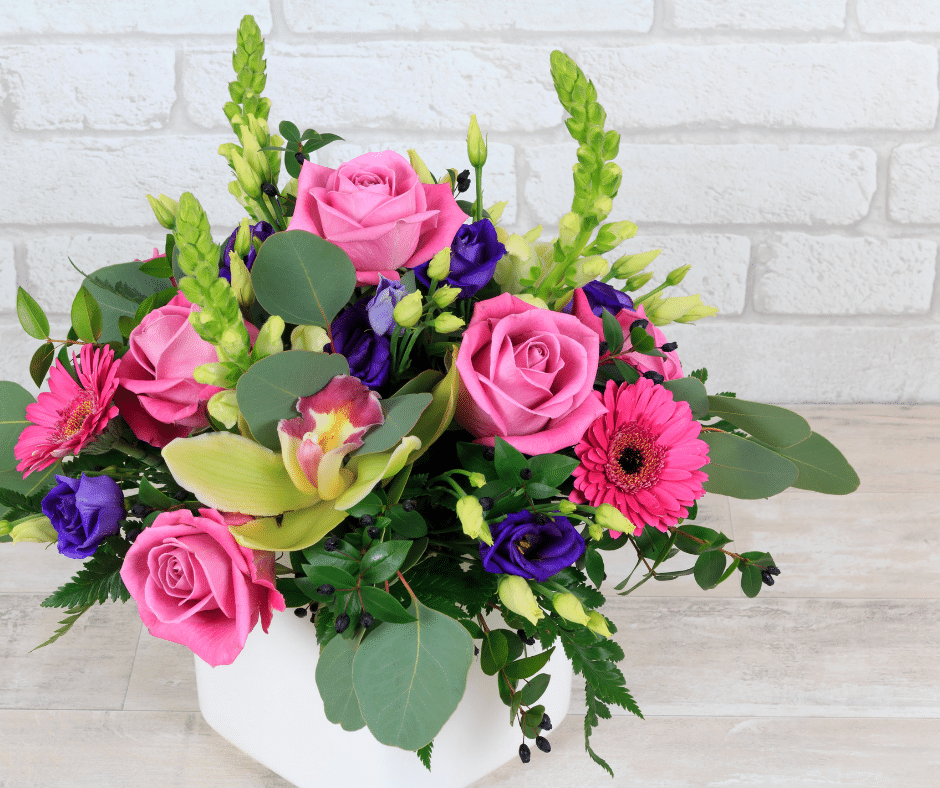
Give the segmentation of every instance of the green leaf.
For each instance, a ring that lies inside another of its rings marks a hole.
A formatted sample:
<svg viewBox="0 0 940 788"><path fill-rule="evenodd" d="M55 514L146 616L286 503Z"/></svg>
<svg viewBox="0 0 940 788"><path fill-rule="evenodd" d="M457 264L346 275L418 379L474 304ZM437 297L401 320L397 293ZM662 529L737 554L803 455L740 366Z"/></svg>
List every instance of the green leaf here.
<svg viewBox="0 0 940 788"><path fill-rule="evenodd" d="M741 587L746 596L750 598L754 598L759 594L762 584L761 573L759 569L751 564L740 566L742 575L741 578Z"/></svg>
<svg viewBox="0 0 940 788"><path fill-rule="evenodd" d="M429 540L426 536L412 541L408 554L399 571L404 572L416 565L423 556L428 546Z"/></svg>
<svg viewBox="0 0 940 788"><path fill-rule="evenodd" d="M359 645L359 639L347 640L337 637L331 640L322 651L317 662L315 677L320 696L323 702L325 715L330 722L338 724L346 731L354 731L365 727L365 721L360 712L359 703L353 687L353 661Z"/></svg>
<svg viewBox="0 0 940 788"><path fill-rule="evenodd" d="M60 626L51 637L44 642L29 651L29 653L51 644L57 640L67 632L85 612L91 608L93 604L87 604L70 608L66 611L67 617L59 622Z"/></svg>
<svg viewBox="0 0 940 788"><path fill-rule="evenodd" d="M140 265L138 269L143 274L160 279L169 279L173 274L172 264L169 256L164 255L147 261ZM168 243L172 243L173 236L169 233L168 238ZM172 245L170 248L170 254L172 254Z"/></svg>
<svg viewBox="0 0 940 788"><path fill-rule="evenodd" d="M743 430L762 442L776 448L784 448L792 446L807 439L811 433L810 426L803 417L782 407L722 396L708 396L709 414L720 418Z"/></svg>
<svg viewBox="0 0 940 788"><path fill-rule="evenodd" d="M417 756L428 771L431 771L431 757L433 746L433 740L426 745L416 751Z"/></svg>
<svg viewBox="0 0 940 788"><path fill-rule="evenodd" d="M480 662L481 668L486 675L494 675L505 666L509 659L509 642L505 633L501 630L495 630L485 634L480 656Z"/></svg>
<svg viewBox="0 0 940 788"><path fill-rule="evenodd" d="M96 552L83 566L71 580L41 602L41 607L77 608L97 603L101 604L109 600L126 602L131 598L119 574L124 559L100 546Z"/></svg>
<svg viewBox="0 0 940 788"><path fill-rule="evenodd" d="M306 563L303 567L306 577L297 579L298 586L306 592L315 594L318 587L325 584L331 585L337 589L348 589L357 587L357 579L351 574L336 566L324 565L314 566Z"/></svg>
<svg viewBox="0 0 940 788"><path fill-rule="evenodd" d="M20 286L17 291L16 309L19 321L23 330L33 338L44 340L49 337L49 322L41 306Z"/></svg>
<svg viewBox="0 0 940 788"><path fill-rule="evenodd" d="M605 577L605 572L604 561L597 549L589 548L585 551L585 571L595 586L600 587Z"/></svg>
<svg viewBox="0 0 940 788"><path fill-rule="evenodd" d="M394 597L382 590L373 586L361 586L361 591L365 608L369 612L377 619L392 624L405 624L416 621L415 617L404 608Z"/></svg>
<svg viewBox="0 0 940 788"><path fill-rule="evenodd" d="M26 417L26 406L35 402L35 398L19 384L9 381L0 381L0 472L14 469L18 462L14 454L14 449L24 428L31 423Z"/></svg>
<svg viewBox="0 0 940 788"><path fill-rule="evenodd" d="M625 383L631 384L636 382L640 377L640 373L635 369L619 359L615 359L614 364L616 368L620 373Z"/></svg>
<svg viewBox="0 0 940 788"><path fill-rule="evenodd" d="M443 433L451 423L456 407L459 388L459 377L455 361L456 355L455 347L445 363L450 364L448 373L434 385L431 391L432 403L426 408L409 434L418 437L421 441L421 448L409 458L412 463L422 456Z"/></svg>
<svg viewBox="0 0 940 788"><path fill-rule="evenodd" d="M677 529L676 547L684 552L695 555L715 550L733 541L722 533L706 527L689 524L684 524ZM684 533L696 538L690 539L683 535ZM698 539L704 542L694 541Z"/></svg>
<svg viewBox="0 0 940 788"><path fill-rule="evenodd" d="M716 587L726 567L726 558L725 553L717 552L710 552L702 553L695 562L693 575L696 581L701 588L707 590Z"/></svg>
<svg viewBox="0 0 940 788"><path fill-rule="evenodd" d="M290 121L284 120L279 123L278 128L279 134L288 142L295 142L300 140L300 132L297 126Z"/></svg>
<svg viewBox="0 0 940 788"><path fill-rule="evenodd" d="M618 354L623 348L624 337L622 328L614 315L606 309L602 309L602 322L604 338L607 345L608 352L612 355Z"/></svg>
<svg viewBox="0 0 940 788"><path fill-rule="evenodd" d="M385 419L382 425L370 430L361 447L352 452L350 457L387 451L396 445L414 427L422 413L433 400L431 393L416 393L397 396L380 402Z"/></svg>
<svg viewBox="0 0 940 788"><path fill-rule="evenodd" d="M165 494L165 493L158 489L145 478L141 478L139 489L138 498L139 502L153 509L157 509L164 511L171 509L179 505L179 502Z"/></svg>
<svg viewBox="0 0 940 788"><path fill-rule="evenodd" d="M396 533L409 539L417 539L424 536L428 533L428 526L423 516L417 510L405 511L400 505L389 509L388 516L391 520L391 526Z"/></svg>
<svg viewBox="0 0 940 788"><path fill-rule="evenodd" d="M548 686L551 678L550 674L544 673L532 677L525 686L517 693L517 697L523 705L530 706L534 704L544 693Z"/></svg>
<svg viewBox="0 0 940 788"><path fill-rule="evenodd" d="M791 447L775 450L781 455L785 457L798 468L798 476L792 487L834 495L844 495L855 491L860 483L858 475L839 450L825 438L817 433L812 433L807 439Z"/></svg>
<svg viewBox="0 0 940 788"><path fill-rule="evenodd" d="M236 395L239 409L247 422L252 435L259 443L273 451L280 452L280 443L277 431L278 420L298 417L297 403L300 398L313 395L325 387L334 376L350 374L347 360L341 354L328 354L302 350L290 350L271 355L255 363L240 377L236 386Z"/></svg>
<svg viewBox="0 0 940 788"><path fill-rule="evenodd" d="M504 670L509 679L524 679L537 673L545 666L556 648L554 647L535 655L516 660L505 665Z"/></svg>
<svg viewBox="0 0 940 788"><path fill-rule="evenodd" d="M381 626L362 641L353 661L353 683L363 717L374 737L381 743L409 750L416 750L427 745L435 737L462 699L473 656L473 639L457 621L431 609L414 600L412 609L417 620L412 623Z"/></svg>
<svg viewBox="0 0 940 788"><path fill-rule="evenodd" d="M264 241L253 264L251 276L256 298L264 309L283 318L286 323L329 327L333 319L346 304L353 293L356 282L355 269L345 252L340 248L309 232L294 230L276 233Z"/></svg>
<svg viewBox="0 0 940 788"><path fill-rule="evenodd" d="M519 484L521 480L519 475L521 470L528 467L529 462L525 456L502 438L497 436L495 440L494 451L494 463L499 478L514 485Z"/></svg>
<svg viewBox="0 0 940 788"><path fill-rule="evenodd" d="M311 599L299 589L294 578L284 577L276 577L276 589L284 596L286 608L298 608L306 606Z"/></svg>
<svg viewBox="0 0 940 788"><path fill-rule="evenodd" d="M400 568L407 557L412 545L411 541L399 540L394 540L375 545L368 550L363 557L361 563L362 572L361 577L362 582L370 585L382 582L393 577Z"/></svg>
<svg viewBox="0 0 940 788"><path fill-rule="evenodd" d="M173 287L168 287L154 294L147 296L139 306L134 314L133 319L136 324L140 324L149 313L166 305L177 295L178 291ZM126 321L122 322L123 315L118 318L118 328L123 331L123 327L127 325Z"/></svg>
<svg viewBox="0 0 940 788"><path fill-rule="evenodd" d="M55 347L50 343L44 343L37 348L30 361L29 368L31 378L37 386L41 387L50 368L55 355Z"/></svg>
<svg viewBox="0 0 940 788"><path fill-rule="evenodd" d="M166 281L143 273L139 269L140 263L136 261L109 266L99 269L85 278L82 284L94 298L102 312L102 331L99 338L101 342L123 341L118 321L122 315L133 318L139 306L147 297L163 291L166 287Z"/></svg>
<svg viewBox="0 0 940 788"><path fill-rule="evenodd" d="M693 417L697 419L706 417L710 409L705 387L697 377L686 377L673 380L663 381L662 386L671 392L675 401L684 401L689 403Z"/></svg>
<svg viewBox="0 0 940 788"><path fill-rule="evenodd" d="M531 457L528 462L528 466L533 474L531 482L541 483L551 487L556 487L566 480L579 464L579 460L558 454L544 454Z"/></svg>
<svg viewBox="0 0 940 788"><path fill-rule="evenodd" d="M796 481L799 472L794 464L775 452L749 440L725 433L706 432L699 437L709 445L709 464L703 467L708 476L703 486L706 491L743 499L765 498L780 493Z"/></svg>
<svg viewBox="0 0 940 788"><path fill-rule="evenodd" d="M71 309L71 324L80 340L90 343L95 342L100 337L102 330L102 315L101 310L95 299L86 288L80 287L73 301Z"/></svg>

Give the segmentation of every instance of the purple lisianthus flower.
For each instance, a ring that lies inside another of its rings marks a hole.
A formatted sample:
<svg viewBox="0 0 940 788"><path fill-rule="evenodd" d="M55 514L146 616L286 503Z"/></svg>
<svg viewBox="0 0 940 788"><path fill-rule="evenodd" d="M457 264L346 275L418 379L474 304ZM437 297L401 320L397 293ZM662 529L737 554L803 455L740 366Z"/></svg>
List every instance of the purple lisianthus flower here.
<svg viewBox="0 0 940 788"><path fill-rule="evenodd" d="M490 526L493 542L492 546L480 543L480 556L485 570L494 573L511 574L542 582L575 563L585 551L584 539L567 518L558 516L553 518L523 510L505 518L502 522Z"/></svg>
<svg viewBox="0 0 940 788"><path fill-rule="evenodd" d="M399 301L408 294L402 282L394 282L380 276L380 281L376 293L366 304L366 308L369 324L377 335L391 336L395 325L393 313L395 307Z"/></svg>
<svg viewBox="0 0 940 788"><path fill-rule="evenodd" d="M363 298L345 309L332 321L331 330L333 342L327 345L325 351L343 354L349 363L350 374L361 380L368 387L374 389L383 385L389 376L390 353L390 339L386 336L375 332L370 323L367 304L369 299Z"/></svg>
<svg viewBox="0 0 940 788"><path fill-rule="evenodd" d="M43 499L41 505L43 513L47 516L58 535L58 551L67 557L81 559L91 556L105 538L117 532L125 513L124 495L118 484L110 476L98 476L90 477L83 474L80 479L56 475L57 484Z"/></svg>
<svg viewBox="0 0 940 788"><path fill-rule="evenodd" d="M582 286L582 290L586 296L592 312L598 318L602 317L602 311L605 309L615 316L623 309L634 309L634 303L628 295L606 283L595 280ZM565 306L563 312L571 313L573 301L569 301Z"/></svg>
<svg viewBox="0 0 940 788"><path fill-rule="evenodd" d="M275 232L272 225L264 221L261 221L250 227L251 247L247 255L243 260L247 269L250 271L256 257L257 251L254 241L262 242ZM230 282L231 276L230 258L234 250L235 242L239 227L235 229L227 239L222 249L220 260L220 276Z"/></svg>
<svg viewBox="0 0 940 788"><path fill-rule="evenodd" d="M462 225L458 230L451 245L450 271L442 283L454 287L461 288L460 299L469 298L490 282L495 272L497 263L506 253L505 246L498 240L495 228L490 220L484 219L469 225ZM430 284L428 273L429 262L414 268L416 279L426 286Z"/></svg>

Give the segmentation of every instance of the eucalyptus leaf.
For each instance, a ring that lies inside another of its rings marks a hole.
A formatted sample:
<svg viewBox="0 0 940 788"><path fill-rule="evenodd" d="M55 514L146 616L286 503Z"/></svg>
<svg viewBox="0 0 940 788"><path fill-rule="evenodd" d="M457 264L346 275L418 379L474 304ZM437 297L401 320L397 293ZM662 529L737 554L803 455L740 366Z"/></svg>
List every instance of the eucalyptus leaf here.
<svg viewBox="0 0 940 788"><path fill-rule="evenodd" d="M686 377L677 379L664 381L661 385L672 393L674 400L687 402L690 406L693 418L697 419L707 417L709 410L709 402L705 387L700 380L694 377Z"/></svg>
<svg viewBox="0 0 940 788"><path fill-rule="evenodd" d="M811 428L803 417L782 407L722 396L708 396L709 414L725 420L764 443L775 448L786 448L805 440L811 435Z"/></svg>
<svg viewBox="0 0 940 788"><path fill-rule="evenodd" d="M359 701L361 713L374 737L381 743L413 751L429 744L453 713L463 696L473 656L473 640L464 628L455 620L423 605L415 599L411 610L417 620L408 624L383 625L363 639L353 660L353 685Z"/></svg>
<svg viewBox="0 0 940 788"><path fill-rule="evenodd" d="M797 467L799 474L792 487L833 495L844 495L855 491L860 483L859 477L839 449L818 433L812 433L809 438L793 446L775 451L785 457Z"/></svg>
<svg viewBox="0 0 940 788"><path fill-rule="evenodd" d="M419 420L421 414L433 400L431 393L415 393L396 396L380 402L385 419L383 424L369 431L361 447L352 452L350 457L387 451L396 445L401 438L408 434Z"/></svg>
<svg viewBox="0 0 940 788"><path fill-rule="evenodd" d="M346 731L354 731L365 727L365 721L360 712L358 699L354 690L352 677L354 657L359 646L359 639L346 640L335 636L324 648L317 661L315 676L320 696L323 702L325 715L331 723L338 724Z"/></svg>
<svg viewBox="0 0 940 788"><path fill-rule="evenodd" d="M0 381L0 472L14 469L18 462L14 454L14 449L23 430L31 423L26 417L26 407L35 402L35 398L20 385L11 381Z"/></svg>
<svg viewBox="0 0 940 788"><path fill-rule="evenodd" d="M796 481L798 474L797 468L793 463L771 450L738 436L721 432L706 432L699 437L709 445L709 463L703 468L708 475L703 487L708 492L744 499L765 498L780 493Z"/></svg>
<svg viewBox="0 0 940 788"><path fill-rule="evenodd" d="M350 298L356 285L356 272L348 256L342 249L309 232L295 230L276 233L265 240L259 249L251 271L252 282L257 300L269 313L279 315L287 323L328 327Z"/></svg>
<svg viewBox="0 0 940 788"><path fill-rule="evenodd" d="M252 435L262 445L274 451L280 451L280 442L277 431L277 424L282 419L290 419L299 416L296 407L299 398L314 395L328 384L336 375L349 375L348 361L342 355L319 353L303 350L289 350L271 355L255 363L240 377L236 386L236 393L239 410L247 422Z"/></svg>
<svg viewBox="0 0 940 788"><path fill-rule="evenodd" d="M94 298L102 312L102 330L99 340L103 342L122 341L118 320L123 315L133 318L142 302L149 296L161 292L166 288L167 282L139 271L140 263L136 261L104 267L97 270L85 278L82 284Z"/></svg>

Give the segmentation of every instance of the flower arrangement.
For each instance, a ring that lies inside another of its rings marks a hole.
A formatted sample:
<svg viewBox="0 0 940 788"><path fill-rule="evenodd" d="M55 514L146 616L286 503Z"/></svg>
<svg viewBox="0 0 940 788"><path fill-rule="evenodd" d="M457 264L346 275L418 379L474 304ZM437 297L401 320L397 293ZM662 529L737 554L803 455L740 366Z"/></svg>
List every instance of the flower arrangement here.
<svg viewBox="0 0 940 788"><path fill-rule="evenodd" d="M35 399L14 382L0 382L1 540L53 542L63 555L84 562L73 578L41 604L67 610L51 644L94 604L133 598L150 634L185 645L211 666L233 663L256 625L267 631L275 610L310 616L322 651L316 679L344 690L326 694L325 715L347 729L367 727L378 741L414 751L429 766L433 739L460 701L470 669L491 675L520 735L519 757L530 761L529 740L547 753L550 721L539 703L550 677L541 670L559 646L586 683L585 743L591 759L611 771L590 746L590 733L614 704L642 716L616 663L624 657L603 614L606 552L623 549L636 554L635 569L614 588L627 595L648 580L671 581L689 574L704 590L737 576L746 595L753 598L781 572L767 552L731 552L726 535L693 522L704 493L761 499L793 487L837 495L854 491L859 480L840 452L793 412L723 394L707 395L705 368L686 373L667 326L714 314L698 297L664 297L686 274L686 265L643 294L656 252L605 258L638 228L626 221L605 223L621 182L617 132L608 129L593 85L566 54L552 53L551 74L578 149L572 206L552 241L540 241L542 227L517 236L499 225L505 202L483 207L486 140L473 116L467 138L469 166L434 176L416 153L369 152L333 169L314 163L311 153L340 138L283 122L270 134L261 33L248 16L238 31L231 99L223 108L238 141L220 147L236 178L229 187L248 215L220 247L213 241L206 213L194 195L147 197L168 238L149 260L112 265L86 276L72 306L69 336L53 340L43 309L20 288L16 305L23 330L42 342L29 365L33 381L49 388ZM356 670L364 653L385 655L386 671ZM678 555L692 556L692 566L665 572L660 565ZM431 699L419 707L403 689L412 682Z"/></svg>

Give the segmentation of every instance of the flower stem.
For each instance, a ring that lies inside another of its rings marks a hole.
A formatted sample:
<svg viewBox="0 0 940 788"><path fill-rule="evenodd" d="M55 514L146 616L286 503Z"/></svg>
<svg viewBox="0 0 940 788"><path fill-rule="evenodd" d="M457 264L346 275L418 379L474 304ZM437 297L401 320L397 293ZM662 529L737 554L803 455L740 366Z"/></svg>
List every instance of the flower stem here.
<svg viewBox="0 0 940 788"><path fill-rule="evenodd" d="M158 455L151 454L119 438L113 442L112 448L121 452L150 466L159 466L162 462L162 458Z"/></svg>

